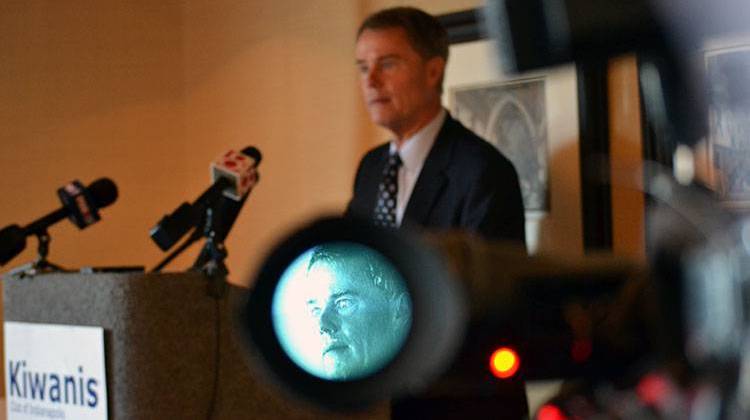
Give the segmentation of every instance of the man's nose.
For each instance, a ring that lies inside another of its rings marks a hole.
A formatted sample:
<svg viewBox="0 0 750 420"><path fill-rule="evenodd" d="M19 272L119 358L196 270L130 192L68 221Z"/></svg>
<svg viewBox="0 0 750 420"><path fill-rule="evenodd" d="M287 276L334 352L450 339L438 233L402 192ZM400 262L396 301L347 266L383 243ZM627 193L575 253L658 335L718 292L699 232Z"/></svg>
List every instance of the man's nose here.
<svg viewBox="0 0 750 420"><path fill-rule="evenodd" d="M380 85L380 77L379 72L377 66L373 66L369 68L364 76L365 78L365 82L366 86L371 87L376 87Z"/></svg>
<svg viewBox="0 0 750 420"><path fill-rule="evenodd" d="M339 320L338 316L332 308L327 307L323 312L320 318L320 334L326 334L331 335L335 333L339 330Z"/></svg>

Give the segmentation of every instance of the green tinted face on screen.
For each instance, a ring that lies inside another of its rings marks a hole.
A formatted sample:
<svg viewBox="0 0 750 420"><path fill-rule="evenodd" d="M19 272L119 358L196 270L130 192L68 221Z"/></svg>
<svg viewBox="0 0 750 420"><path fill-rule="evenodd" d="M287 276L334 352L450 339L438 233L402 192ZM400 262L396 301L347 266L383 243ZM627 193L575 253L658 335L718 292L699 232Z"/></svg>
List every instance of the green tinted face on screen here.
<svg viewBox="0 0 750 420"><path fill-rule="evenodd" d="M363 378L380 370L396 356L406 340L411 322L411 301L404 280L391 263L376 251L362 245L346 242L335 242L316 247L299 256L284 272L275 292L272 305L273 326L283 348L292 360L306 371L321 378L333 380L350 380Z"/></svg>

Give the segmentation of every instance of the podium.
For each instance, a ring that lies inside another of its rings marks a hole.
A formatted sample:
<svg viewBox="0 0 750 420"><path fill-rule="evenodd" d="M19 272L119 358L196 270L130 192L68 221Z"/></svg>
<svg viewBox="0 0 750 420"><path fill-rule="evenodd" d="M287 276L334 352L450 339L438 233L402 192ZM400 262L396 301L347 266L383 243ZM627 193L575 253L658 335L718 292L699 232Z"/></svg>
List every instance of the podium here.
<svg viewBox="0 0 750 420"><path fill-rule="evenodd" d="M24 278L6 276L3 284L5 321L103 327L104 333L105 359L109 418L114 420L174 418L185 419L309 419L338 417L284 397L277 388L268 386L248 365L244 349L234 333L237 307L243 302L248 290L227 284L227 294L217 299L208 295L208 279L199 273L132 274L121 273L80 274L76 273L53 273ZM388 412L382 410L362 414L368 418L387 418Z"/></svg>

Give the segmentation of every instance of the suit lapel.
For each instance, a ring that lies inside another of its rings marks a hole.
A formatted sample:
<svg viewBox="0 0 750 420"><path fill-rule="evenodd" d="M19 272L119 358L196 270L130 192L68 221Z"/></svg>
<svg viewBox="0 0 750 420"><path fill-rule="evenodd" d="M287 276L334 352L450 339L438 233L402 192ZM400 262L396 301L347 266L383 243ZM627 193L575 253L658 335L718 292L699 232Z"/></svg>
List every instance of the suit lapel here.
<svg viewBox="0 0 750 420"><path fill-rule="evenodd" d="M446 170L450 162L453 146L451 130L453 120L450 115L446 115L446 119L437 136L434 144L427 157L413 190L405 211L404 222L420 225L425 224L431 210L447 184L448 178Z"/></svg>

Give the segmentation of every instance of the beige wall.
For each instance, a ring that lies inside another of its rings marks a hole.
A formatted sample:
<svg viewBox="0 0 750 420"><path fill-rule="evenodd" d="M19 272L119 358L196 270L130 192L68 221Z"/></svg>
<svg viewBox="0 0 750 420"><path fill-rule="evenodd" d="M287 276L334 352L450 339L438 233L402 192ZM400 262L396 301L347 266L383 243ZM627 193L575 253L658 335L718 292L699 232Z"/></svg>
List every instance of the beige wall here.
<svg viewBox="0 0 750 420"><path fill-rule="evenodd" d="M361 136L363 117L355 87L354 68L351 56L352 37L359 14L356 2L318 1L312 2L278 1L187 1L185 23L187 133L184 141L195 154L188 156L188 167L196 168L201 176L188 179L189 190L197 192L206 185L207 161L227 148L255 145L262 151L261 181L246 204L227 242L232 281L246 284L266 249L294 226L319 213L341 211L348 198L359 152L358 140Z"/></svg>
<svg viewBox="0 0 750 420"><path fill-rule="evenodd" d="M63 1L4 1L0 9L0 160L2 175L0 179L0 219L2 224L17 223L26 224L60 206L54 190L74 178L88 183L102 176L111 177L120 187L120 198L113 206L102 211L104 221L80 233L67 221L49 229L53 238L50 259L65 266L142 264L154 262L159 255L149 241L146 230L167 208L165 204L176 203L189 192L186 187L185 107L184 98L182 32L182 5L176 1L150 2L124 2L78 1L75 8ZM4 268L32 260L36 252L36 241L31 239L25 252Z"/></svg>

